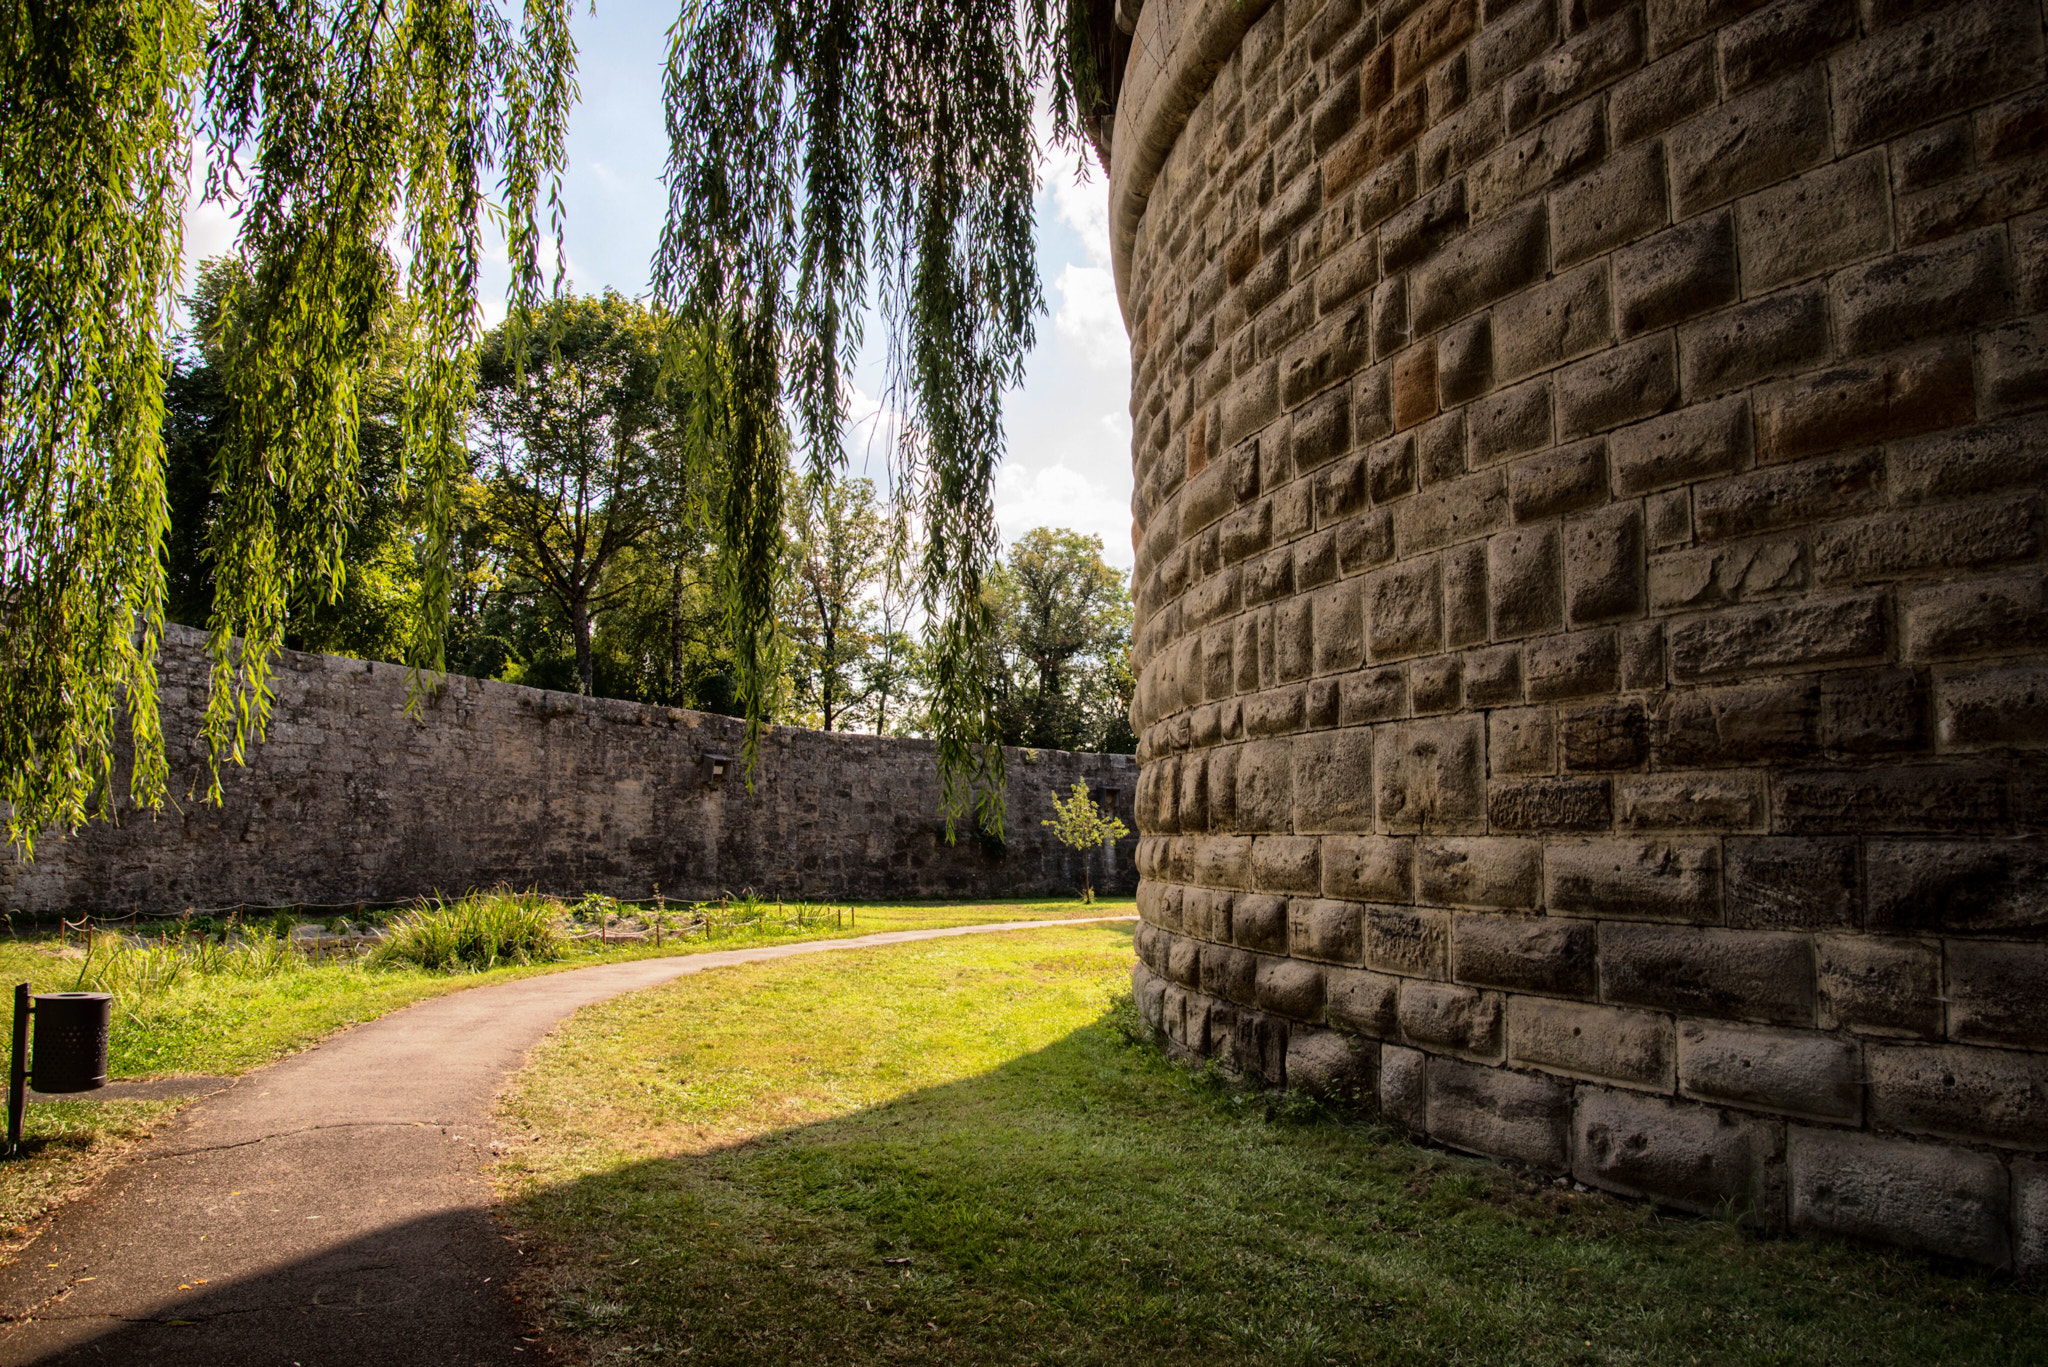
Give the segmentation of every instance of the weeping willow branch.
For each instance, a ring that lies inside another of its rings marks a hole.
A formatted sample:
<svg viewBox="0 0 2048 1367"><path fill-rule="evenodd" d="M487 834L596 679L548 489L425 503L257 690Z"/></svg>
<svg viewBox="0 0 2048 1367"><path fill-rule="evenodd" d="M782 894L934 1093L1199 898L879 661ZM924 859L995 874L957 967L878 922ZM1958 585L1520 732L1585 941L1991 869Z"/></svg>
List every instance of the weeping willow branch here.
<svg viewBox="0 0 2048 1367"><path fill-rule="evenodd" d="M143 805L160 803L167 777L156 713L154 664L163 610L162 356L179 268L178 231L193 141L208 145L208 194L239 206L248 282L220 311L232 333L218 338L231 416L214 477L222 511L209 544L217 587L209 634L213 681L203 725L218 795L220 758L240 759L268 720L271 663L295 596L331 601L342 588L342 545L356 504L359 377L390 286L392 240L406 246L405 305L391 314L406 360L405 469L424 515L422 628L411 659L417 671L438 670L450 591L450 545L487 201L495 177L513 268L513 305L522 317L542 296L540 200L545 192L560 264L560 179L575 70L567 0L527 0L518 31L491 0L231 0L217 9L191 0L0 0L0 78L12 96L0 105L0 460L0 795L8 802L9 837L27 854L38 831L83 821L97 793L110 796L117 722L125 717L133 755L130 794Z"/></svg>
<svg viewBox="0 0 2048 1367"><path fill-rule="evenodd" d="M202 60L203 29L197 9L181 0L32 4L14 0L0 9L0 101L0 796L9 806L9 834L26 853L43 826L76 824L112 795L116 727L124 718L134 746L132 786L145 795L163 790L165 765L156 712L155 662L161 633L164 575L158 555L167 519L162 468L163 346L177 270L193 84Z"/></svg>
<svg viewBox="0 0 2048 1367"><path fill-rule="evenodd" d="M677 317L734 319L738 386L749 406L787 399L814 472L838 463L863 309L876 307L889 331L887 404L901 414L893 481L899 497L916 502L925 529L920 588L937 650L933 700L949 824L971 810L982 829L1000 833L1002 765L988 698L993 619L983 599L983 579L999 548L992 487L1002 459L1001 393L1019 381L1043 302L1032 243L1037 151L1031 123L1033 90L1049 79L1057 137L1072 146L1103 98L1085 0L1079 0L702 0L673 28L667 81L670 211L655 264L655 301ZM763 496L737 514L742 525L765 513L770 482L779 507L782 453L766 427L736 430L732 458ZM772 621L773 580L756 544L742 551L735 586L748 621ZM765 685L753 655L743 655L742 684L754 698Z"/></svg>
<svg viewBox="0 0 2048 1367"><path fill-rule="evenodd" d="M273 660L294 598L334 599L359 481L356 450L365 346L395 347L405 357L405 474L425 521L414 681L441 668L455 499L485 221L501 216L512 265L512 323L522 328L543 296L541 198L562 264L560 179L575 83L568 0L526 0L517 28L493 0L0 0L0 364L0 787L11 839L26 853L41 829L76 825L113 794L117 732L124 720L132 752L130 796L154 806L168 781L154 696L163 604L162 352L179 271L179 226L191 145L207 146L207 192L240 208L246 282L219 312L230 425L216 468L212 685L203 725L213 772L264 733ZM1057 136L1071 146L1104 116L1098 5L1069 0L691 0L672 35L665 96L671 204L655 265L656 300L673 322L699 331L693 392L706 396L697 449L723 459L714 515L742 691L757 726L781 668L774 612L793 426L815 471L837 462L863 311L875 306L889 330L890 404L901 412L895 484L926 524L919 584L940 650L934 703L949 810L999 831L1001 764L987 705L991 619L981 589L997 545L991 486L1002 457L1001 392L1018 381L1042 299L1032 251L1032 90L1049 81ZM406 248L400 303L390 308L392 241Z"/></svg>

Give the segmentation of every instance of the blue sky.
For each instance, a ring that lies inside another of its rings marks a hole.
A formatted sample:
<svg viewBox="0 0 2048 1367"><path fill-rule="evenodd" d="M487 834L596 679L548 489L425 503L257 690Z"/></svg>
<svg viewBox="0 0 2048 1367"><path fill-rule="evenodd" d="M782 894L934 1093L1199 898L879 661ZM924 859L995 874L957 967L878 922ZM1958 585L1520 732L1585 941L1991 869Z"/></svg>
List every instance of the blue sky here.
<svg viewBox="0 0 2048 1367"><path fill-rule="evenodd" d="M1041 318L1024 385L1007 399L1008 460L998 479L998 512L1007 541L1041 524L1101 535L1109 562L1130 567L1128 349L1110 278L1105 177L1097 167L1086 185L1075 185L1071 156L1043 162L1036 245L1049 313ZM669 28L679 9L678 1L600 0L597 15L580 7L576 20L582 100L572 123L565 191L568 209L567 242L571 282L581 293L611 288L632 296L644 296L666 201L660 177L666 155L659 98ZM205 206L188 216L188 260L219 252L231 240L232 222L217 207ZM872 355L854 375L865 413L875 415L883 384L879 328L868 329ZM880 477L885 456L868 434L881 425L872 416L849 437L850 464ZM487 316L502 317L503 268L487 281Z"/></svg>

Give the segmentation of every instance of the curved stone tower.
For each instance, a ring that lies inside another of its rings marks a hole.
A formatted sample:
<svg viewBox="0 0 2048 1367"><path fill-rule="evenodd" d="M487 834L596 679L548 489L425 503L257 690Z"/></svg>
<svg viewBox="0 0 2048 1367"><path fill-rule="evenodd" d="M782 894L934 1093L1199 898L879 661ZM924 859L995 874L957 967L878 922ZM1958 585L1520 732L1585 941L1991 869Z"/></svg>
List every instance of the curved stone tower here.
<svg viewBox="0 0 2048 1367"><path fill-rule="evenodd" d="M2042 524L2048 453L2048 112L2039 0L1382 0L1152 0L1139 15L1114 127L1111 210L1119 290L1132 337L1139 678L1140 1006L1173 1047L1275 1084L1369 1090L1385 1115L1442 1143L1702 1211L1734 1203L1764 1222L1898 1240L1993 1264L2048 1262L2048 718L2048 590Z"/></svg>

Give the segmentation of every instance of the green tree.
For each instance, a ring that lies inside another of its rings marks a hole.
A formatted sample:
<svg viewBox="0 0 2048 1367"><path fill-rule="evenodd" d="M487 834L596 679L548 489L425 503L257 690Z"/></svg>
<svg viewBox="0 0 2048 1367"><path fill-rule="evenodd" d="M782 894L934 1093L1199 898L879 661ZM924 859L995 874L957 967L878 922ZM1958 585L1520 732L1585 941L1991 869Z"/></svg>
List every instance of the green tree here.
<svg viewBox="0 0 2048 1367"><path fill-rule="evenodd" d="M41 828L76 824L112 781L118 720L132 745L131 792L146 805L161 802L167 774L156 710L156 658L165 603L164 350L193 148L205 157L207 195L239 210L241 254L259 265L237 310L246 328L222 369L234 419L220 441L216 483L243 501L214 523L209 753L239 757L267 720L270 665L302 593L332 598L342 589L349 512L359 486L357 321L403 245L403 472L420 532L411 663L430 671L444 664L468 466L464 423L487 219L504 225L513 330L528 329L547 292L541 260L544 216L562 262L559 182L576 79L569 0L524 0L516 25L499 5L348 0L76 0L56 6L13 2L0 28L0 397L0 788L13 840L28 854ZM926 526L919 580L933 641L932 696L949 807L999 826L1000 767L981 664L994 629L981 589L998 547L991 497L1002 454L1000 393L1019 379L1042 299L1033 247L1033 90L1049 76L1056 134L1069 143L1105 123L1119 42L1095 5L959 0L940 6L778 0L692 0L674 29L666 90L671 202L656 261L655 303L670 327L667 363L725 453L727 474L711 519L736 680L751 717L779 664L774 615L789 448L784 402L795 412L814 472L836 463L860 316L879 305L903 412L900 479Z"/></svg>
<svg viewBox="0 0 2048 1367"><path fill-rule="evenodd" d="M656 322L644 307L608 291L603 297L568 296L549 302L532 330L502 325L483 339L477 404L479 435L487 472L485 515L513 569L551 597L569 626L580 692L596 691L592 641L596 614L631 590L631 580L615 572L621 559L657 531L663 514L681 505L664 486L685 476L670 453L683 443L681 406L663 391Z"/></svg>
<svg viewBox="0 0 2048 1367"><path fill-rule="evenodd" d="M823 730L832 731L848 711L867 701L867 663L878 642L875 602L889 569L891 511L880 503L872 481L827 475L806 480L792 519L790 539L794 568L791 602L792 667L798 679L797 700L816 716Z"/></svg>
<svg viewBox="0 0 2048 1367"><path fill-rule="evenodd" d="M998 626L996 708L1004 743L1062 749L1097 749L1120 741L1129 731L1127 719L1117 728L1131 701L1129 660L1132 610L1124 573L1103 562L1101 538L1039 527L1013 544L1006 562L990 575L989 601Z"/></svg>
<svg viewBox="0 0 2048 1367"><path fill-rule="evenodd" d="M416 552L417 519L406 495L403 478L401 308L394 281L388 281L353 339L359 408L356 481L339 530L334 584L301 584L287 605L281 640L287 647L382 660L403 660L414 636L419 574ZM234 483L250 472L224 459L224 442L236 423L235 401L226 382L226 355L244 342L245 322L234 307L248 300L254 272L243 259L229 254L201 264L186 304L191 325L172 357L166 383L163 437L170 520L165 546L168 620L202 628L211 622L220 592L212 568L240 533L229 525L251 502ZM307 508L286 490L266 484L258 490L282 539L304 535L303 522L324 525L325 510Z"/></svg>
<svg viewBox="0 0 2048 1367"><path fill-rule="evenodd" d="M862 666L866 696L871 700L870 727L878 735L900 734L892 729L892 705L899 725L917 712L921 700L919 655L915 638L908 629L915 602L905 579L905 558L910 548L904 544L905 523L900 517L894 522L898 536L885 569L875 604L874 642Z"/></svg>
<svg viewBox="0 0 2048 1367"><path fill-rule="evenodd" d="M1097 806L1092 799L1085 780L1075 780L1068 798L1063 800L1056 792L1050 794L1055 816L1040 823L1052 829L1057 840L1080 853L1082 869L1082 899L1085 905L1094 902L1090 864L1091 854L1100 847L1128 835L1128 830L1120 820Z"/></svg>

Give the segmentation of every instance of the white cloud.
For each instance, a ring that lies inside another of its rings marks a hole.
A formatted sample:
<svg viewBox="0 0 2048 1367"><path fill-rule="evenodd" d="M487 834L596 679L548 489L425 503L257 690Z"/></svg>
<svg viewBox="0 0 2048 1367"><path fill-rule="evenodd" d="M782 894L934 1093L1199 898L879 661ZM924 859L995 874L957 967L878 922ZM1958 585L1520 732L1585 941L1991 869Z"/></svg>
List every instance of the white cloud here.
<svg viewBox="0 0 2048 1367"><path fill-rule="evenodd" d="M1058 334L1078 347L1089 364L1127 375L1129 361L1128 340L1110 272L1099 266L1079 266L1070 262L1062 267L1054 285L1062 299L1053 319Z"/></svg>
<svg viewBox="0 0 2048 1367"><path fill-rule="evenodd" d="M995 490L996 513L1005 543L1013 541L1034 527L1054 527L1102 537L1106 561L1126 568L1133 562L1128 508L1111 487L1063 463L1032 470L1013 460L999 470Z"/></svg>
<svg viewBox="0 0 2048 1367"><path fill-rule="evenodd" d="M1106 182L1098 167L1084 183L1077 178L1075 157L1069 154L1054 158L1048 178L1050 192L1059 217L1079 236L1092 264L1106 269L1110 264L1111 257Z"/></svg>

